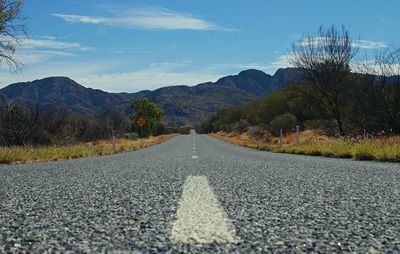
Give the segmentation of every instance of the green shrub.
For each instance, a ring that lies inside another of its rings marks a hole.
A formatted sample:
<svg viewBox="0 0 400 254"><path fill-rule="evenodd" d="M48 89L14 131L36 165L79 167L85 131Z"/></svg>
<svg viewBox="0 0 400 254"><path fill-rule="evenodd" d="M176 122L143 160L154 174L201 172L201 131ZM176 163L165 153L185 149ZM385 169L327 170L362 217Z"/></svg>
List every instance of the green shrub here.
<svg viewBox="0 0 400 254"><path fill-rule="evenodd" d="M44 130L39 130L36 134L34 138L34 142L35 144L44 145L50 145L52 141L52 139L51 134Z"/></svg>
<svg viewBox="0 0 400 254"><path fill-rule="evenodd" d="M183 135L187 135L190 134L191 128L192 127L188 126L186 127L181 127L178 129L178 133Z"/></svg>
<svg viewBox="0 0 400 254"><path fill-rule="evenodd" d="M314 130L318 130L323 134L331 136L335 135L337 132L337 123L333 120L315 119L317 120L308 120L304 122L304 128L307 129Z"/></svg>
<svg viewBox="0 0 400 254"><path fill-rule="evenodd" d="M280 129L284 129L282 130L286 131L294 129L297 121L297 118L293 114L287 113L275 117L270 123L271 127L272 127L272 131L274 134L275 135L279 135L280 131Z"/></svg>
<svg viewBox="0 0 400 254"><path fill-rule="evenodd" d="M124 134L124 138L132 140L136 140L140 138L140 136L135 132L128 132L130 133L126 133Z"/></svg>
<svg viewBox="0 0 400 254"><path fill-rule="evenodd" d="M232 132L236 133L234 134L239 134L243 133L246 129L248 126L249 128L249 124L246 120L242 119L238 121L233 124L232 125L232 129L231 127Z"/></svg>
<svg viewBox="0 0 400 254"><path fill-rule="evenodd" d="M264 133L264 129L262 127L258 126L250 126L248 129L248 134L249 134L251 138L259 139L263 137Z"/></svg>

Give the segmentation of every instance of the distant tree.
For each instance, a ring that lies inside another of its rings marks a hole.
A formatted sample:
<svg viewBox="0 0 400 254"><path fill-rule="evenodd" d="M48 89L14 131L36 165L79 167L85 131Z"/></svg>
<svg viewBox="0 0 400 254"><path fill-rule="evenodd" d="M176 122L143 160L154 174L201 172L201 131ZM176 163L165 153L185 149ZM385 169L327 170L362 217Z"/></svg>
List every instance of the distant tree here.
<svg viewBox="0 0 400 254"><path fill-rule="evenodd" d="M368 73L362 77L358 91L356 110L355 115L360 122L359 123L363 128L370 132L390 131L391 132L400 133L400 46L391 46L386 48L376 51L375 56L375 60L372 64L367 60L363 66L363 72Z"/></svg>
<svg viewBox="0 0 400 254"><path fill-rule="evenodd" d="M104 133L105 137L111 137L113 133L113 132L118 136L122 136L124 133L129 131L129 123L125 113L120 110L116 108L111 109L103 112L99 115L97 117L98 122L101 122L104 130Z"/></svg>
<svg viewBox="0 0 400 254"><path fill-rule="evenodd" d="M15 58L16 48L19 42L19 35L25 34L25 26L22 19L21 14L24 2L23 0L1 0L0 3L0 63L4 62L9 66L11 70L15 71L20 69L21 65Z"/></svg>
<svg viewBox="0 0 400 254"><path fill-rule="evenodd" d="M259 139L262 138L265 132L263 128L259 126L251 126L248 128L248 132L251 138Z"/></svg>
<svg viewBox="0 0 400 254"><path fill-rule="evenodd" d="M244 118L243 109L239 107L231 107L233 108L224 109L223 112L223 121L228 124L232 124Z"/></svg>
<svg viewBox="0 0 400 254"><path fill-rule="evenodd" d="M203 120L200 124L196 126L195 131L196 129L196 133L203 134L205 134L219 131L221 130L220 126L218 126L216 125L216 121L218 121L219 117L221 114L222 113L218 113L213 115L208 119Z"/></svg>
<svg viewBox="0 0 400 254"><path fill-rule="evenodd" d="M146 122L143 128L143 135L147 136L154 134L162 120L163 110L150 101L146 98L143 99L135 100L131 106L134 112L130 117L131 120L133 120L136 126L136 130L139 132L140 128L137 124L138 119L143 118Z"/></svg>
<svg viewBox="0 0 400 254"><path fill-rule="evenodd" d="M54 145L64 145L76 143L82 141L89 141L109 137L104 134L103 128L106 125L104 120L98 121L92 116L81 116L73 115L67 107L58 107L54 106L45 109L41 112L40 119L39 128L49 134L51 138L51 143Z"/></svg>
<svg viewBox="0 0 400 254"><path fill-rule="evenodd" d="M285 132L289 131L293 129L294 129L297 122L297 117L289 113L286 113L278 116L277 116L271 121L270 126L272 127L272 131L274 135L279 135L281 129Z"/></svg>
<svg viewBox="0 0 400 254"><path fill-rule="evenodd" d="M277 116L283 114L288 111L287 110L287 105L288 99L289 99L287 95L286 90L280 90L282 91L278 91L271 94L260 102L258 108L258 114L260 121L260 122L263 126L270 127L270 122Z"/></svg>
<svg viewBox="0 0 400 254"><path fill-rule="evenodd" d="M3 144L8 145L27 146L33 144L37 131L39 120L40 113L38 105L30 108L25 107L18 104L11 100L7 100L4 96L0 94L0 140Z"/></svg>
<svg viewBox="0 0 400 254"><path fill-rule="evenodd" d="M293 44L293 53L289 59L293 66L299 68L303 71L305 80L311 84L313 88L313 99L320 104L323 111L336 121L339 132L343 135L345 134L345 118L347 107L349 100L349 92L350 88L349 81L351 77L351 70L350 63L357 52L347 30L343 27L340 29L332 25L326 29L321 26L315 36L303 36L297 43Z"/></svg>
<svg viewBox="0 0 400 254"><path fill-rule="evenodd" d="M249 123L244 119L240 119L240 120L232 124L231 131L235 133L236 134L240 134L244 132L249 126Z"/></svg>

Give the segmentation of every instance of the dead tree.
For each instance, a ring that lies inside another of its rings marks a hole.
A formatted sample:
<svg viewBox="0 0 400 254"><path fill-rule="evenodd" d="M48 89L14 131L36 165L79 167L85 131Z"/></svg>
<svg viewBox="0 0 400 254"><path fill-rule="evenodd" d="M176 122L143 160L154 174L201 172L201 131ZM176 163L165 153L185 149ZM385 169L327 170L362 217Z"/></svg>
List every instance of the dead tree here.
<svg viewBox="0 0 400 254"><path fill-rule="evenodd" d="M345 135L345 108L347 103L349 91L349 79L351 79L351 68L350 63L358 51L354 47L348 31L343 27L339 30L335 25L331 25L328 29L320 27L316 36L303 36L297 43L293 44L293 54L288 58L293 66L302 70L305 79L313 88L313 98L320 104L324 114L326 114L336 121L338 129L341 135Z"/></svg>

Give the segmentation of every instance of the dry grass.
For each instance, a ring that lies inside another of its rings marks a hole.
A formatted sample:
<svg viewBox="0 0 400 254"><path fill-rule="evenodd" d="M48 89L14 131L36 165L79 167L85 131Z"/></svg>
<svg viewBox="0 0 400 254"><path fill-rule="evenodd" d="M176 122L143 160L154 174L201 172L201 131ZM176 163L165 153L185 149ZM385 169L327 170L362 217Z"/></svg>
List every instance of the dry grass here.
<svg viewBox="0 0 400 254"><path fill-rule="evenodd" d="M116 142L116 150L113 149L111 140L105 140L90 142L84 144L72 146L54 147L25 148L21 147L0 147L0 164L15 164L36 162L49 161L53 161L71 159L86 157L90 157L134 151L143 148L158 144L176 136L176 134L171 134L169 135L164 135L143 139L143 143L139 140L117 139Z"/></svg>
<svg viewBox="0 0 400 254"><path fill-rule="evenodd" d="M354 139L337 139L327 137L312 131L305 131L301 133L300 144L295 144L295 134L290 134L284 137L282 146L279 145L279 138L269 138L270 142L267 142L251 138L245 133L238 136L221 132L212 135L216 137L221 138L229 142L243 146L273 152L298 154L323 156L341 158L352 158L358 160L372 160L379 161L400 162L400 136Z"/></svg>

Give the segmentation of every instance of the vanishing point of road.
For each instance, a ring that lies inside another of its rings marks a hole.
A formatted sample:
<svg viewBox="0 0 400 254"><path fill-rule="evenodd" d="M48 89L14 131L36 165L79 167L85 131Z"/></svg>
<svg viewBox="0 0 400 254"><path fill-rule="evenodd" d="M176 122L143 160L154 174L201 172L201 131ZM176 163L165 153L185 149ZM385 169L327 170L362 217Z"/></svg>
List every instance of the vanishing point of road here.
<svg viewBox="0 0 400 254"><path fill-rule="evenodd" d="M55 162L8 166L0 166L0 253L155 253L159 252L178 253L228 253L292 253L313 252L400 253L400 165L393 163L379 163L294 155L274 154L235 146L209 136L193 134L174 138L159 145L134 152L109 156Z"/></svg>

